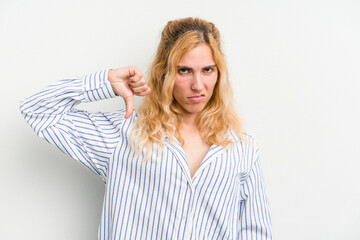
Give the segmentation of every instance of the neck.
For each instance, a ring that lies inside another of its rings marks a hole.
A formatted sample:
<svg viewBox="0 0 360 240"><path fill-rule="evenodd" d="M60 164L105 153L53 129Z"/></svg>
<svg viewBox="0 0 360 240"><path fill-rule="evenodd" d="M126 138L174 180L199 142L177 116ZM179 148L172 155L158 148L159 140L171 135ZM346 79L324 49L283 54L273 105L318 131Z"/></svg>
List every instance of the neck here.
<svg viewBox="0 0 360 240"><path fill-rule="evenodd" d="M186 130L196 129L196 120L197 114L185 114L182 119L181 124L181 129Z"/></svg>

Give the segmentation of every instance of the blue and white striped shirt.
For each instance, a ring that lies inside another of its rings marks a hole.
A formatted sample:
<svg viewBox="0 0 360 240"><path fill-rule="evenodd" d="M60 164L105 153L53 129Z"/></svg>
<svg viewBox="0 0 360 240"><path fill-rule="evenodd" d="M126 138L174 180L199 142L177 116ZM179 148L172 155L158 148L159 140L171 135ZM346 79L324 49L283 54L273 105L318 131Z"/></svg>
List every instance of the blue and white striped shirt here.
<svg viewBox="0 0 360 240"><path fill-rule="evenodd" d="M91 113L73 108L79 103L95 101L116 97L107 79L108 69L81 77L56 81L40 92L23 100L21 104L21 111L25 119L38 135L78 161L90 170L101 177L106 187L100 225L98 231L98 239L247 239L272 239L268 201L265 192L257 145L253 138L247 134L249 142L242 142L233 133L228 136L236 143L226 148L215 145L211 147L193 177L191 177L183 149L177 140L165 139L164 147L154 151L149 161L141 162L130 145L128 137L136 117L136 112L128 119L124 119L125 111L121 110L110 113L106 112Z"/></svg>

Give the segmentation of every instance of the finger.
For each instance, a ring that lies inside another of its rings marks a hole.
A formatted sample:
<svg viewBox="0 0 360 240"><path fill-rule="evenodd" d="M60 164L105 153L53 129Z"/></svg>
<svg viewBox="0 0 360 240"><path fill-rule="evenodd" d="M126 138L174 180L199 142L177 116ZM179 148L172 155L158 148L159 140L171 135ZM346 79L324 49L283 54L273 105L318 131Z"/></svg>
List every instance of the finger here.
<svg viewBox="0 0 360 240"><path fill-rule="evenodd" d="M135 93L136 96L145 96L149 94L150 94L151 90L149 86L147 89L148 90L139 93Z"/></svg>
<svg viewBox="0 0 360 240"><path fill-rule="evenodd" d="M139 80L143 78L143 75L141 71L135 67L133 68L131 68L129 72L129 81L132 82L138 82Z"/></svg>
<svg viewBox="0 0 360 240"><path fill-rule="evenodd" d="M133 110L133 97L131 96L132 97L128 97L124 98L125 103L126 107L126 110L125 119L129 118L132 114Z"/></svg>
<svg viewBox="0 0 360 240"><path fill-rule="evenodd" d="M129 85L134 88L137 87L141 86L146 85L146 81L145 78L141 77L143 78L141 78L138 80L132 79L134 78L129 79Z"/></svg>
<svg viewBox="0 0 360 240"><path fill-rule="evenodd" d="M130 89L134 92L132 93L140 93L147 90L148 88L148 86L146 85L144 85L139 87L133 88Z"/></svg>

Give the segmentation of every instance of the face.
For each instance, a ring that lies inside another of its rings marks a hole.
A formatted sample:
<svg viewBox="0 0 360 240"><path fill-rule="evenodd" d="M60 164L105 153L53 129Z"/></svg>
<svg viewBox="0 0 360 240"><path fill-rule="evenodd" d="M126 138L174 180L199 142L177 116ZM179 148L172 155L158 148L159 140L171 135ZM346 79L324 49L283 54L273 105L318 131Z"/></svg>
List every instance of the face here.
<svg viewBox="0 0 360 240"><path fill-rule="evenodd" d="M179 62L173 90L173 95L177 103L182 109L184 113L184 117L191 116L195 116L201 112L211 98L218 76L217 68L213 58L211 50L209 46L205 44L201 44L183 55Z"/></svg>

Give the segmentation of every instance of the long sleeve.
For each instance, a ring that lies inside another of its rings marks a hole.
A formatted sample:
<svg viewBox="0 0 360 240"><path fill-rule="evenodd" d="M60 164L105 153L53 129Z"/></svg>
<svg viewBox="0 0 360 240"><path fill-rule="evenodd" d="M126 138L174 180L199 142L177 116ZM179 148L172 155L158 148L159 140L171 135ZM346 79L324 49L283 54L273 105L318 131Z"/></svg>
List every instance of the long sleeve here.
<svg viewBox="0 0 360 240"><path fill-rule="evenodd" d="M119 129L124 119L124 111L119 111L112 113L90 113L86 111L76 109L75 106L83 102L91 102L116 97L107 78L109 70L103 70L95 73L76 78L59 80L50 85L42 91L36 94L22 100L20 105L20 109L25 119L38 136L42 137L68 155L77 160L93 172L101 177L106 183L108 165L108 161L119 140Z"/></svg>
<svg viewBox="0 0 360 240"><path fill-rule="evenodd" d="M249 174L242 184L240 194L241 192L239 223L239 235L238 239L255 239L259 240L272 239L271 222L268 200L266 195L259 156L258 152L258 148L255 142L254 143L253 148L250 154L253 160L251 169Z"/></svg>

